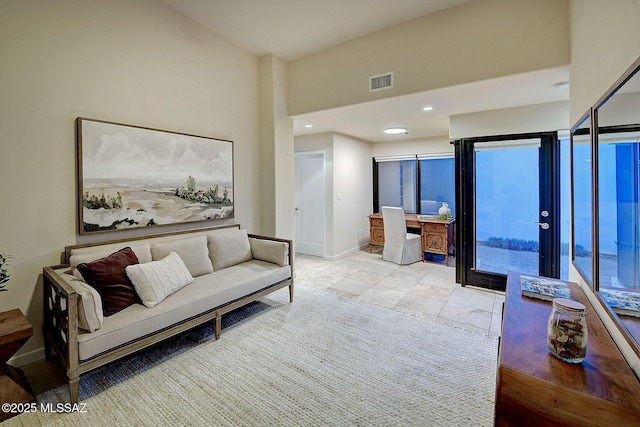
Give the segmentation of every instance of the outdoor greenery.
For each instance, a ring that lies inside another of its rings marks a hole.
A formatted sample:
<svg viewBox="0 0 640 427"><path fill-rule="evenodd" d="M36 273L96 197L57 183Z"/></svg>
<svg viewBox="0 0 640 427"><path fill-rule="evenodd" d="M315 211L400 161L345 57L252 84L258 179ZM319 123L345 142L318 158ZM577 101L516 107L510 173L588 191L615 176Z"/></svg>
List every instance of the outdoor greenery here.
<svg viewBox="0 0 640 427"><path fill-rule="evenodd" d="M539 251L539 242L534 240L529 240L509 238L490 237L485 241L480 241L477 243L486 246L518 251L535 252ZM589 256L590 252L580 245L576 245L575 255L580 257ZM561 253L566 256L569 252L569 243L561 243Z"/></svg>
<svg viewBox="0 0 640 427"><path fill-rule="evenodd" d="M9 281L10 275L8 272L7 267L13 257L9 255L6 255L2 252L0 252L0 291L7 291L5 283Z"/></svg>
<svg viewBox="0 0 640 427"><path fill-rule="evenodd" d="M484 242L477 242L482 243L486 246L499 248L512 250L516 251L539 252L538 241L532 240L517 239L509 238L490 237Z"/></svg>
<svg viewBox="0 0 640 427"><path fill-rule="evenodd" d="M580 257L587 257L592 255L592 253L581 245L576 245L575 250L575 256ZM569 251L569 244L564 242L561 246L561 253L564 255L568 255Z"/></svg>

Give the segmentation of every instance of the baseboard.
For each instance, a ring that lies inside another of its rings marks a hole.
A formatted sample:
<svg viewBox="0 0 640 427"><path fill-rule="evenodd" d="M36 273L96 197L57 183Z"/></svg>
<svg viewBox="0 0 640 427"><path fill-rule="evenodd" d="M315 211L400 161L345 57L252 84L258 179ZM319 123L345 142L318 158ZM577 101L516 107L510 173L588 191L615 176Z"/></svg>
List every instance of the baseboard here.
<svg viewBox="0 0 640 427"><path fill-rule="evenodd" d="M354 253L369 247L369 244L365 244L358 247L353 248L349 250L336 255L331 256L327 255L324 256L323 259L334 261L338 260L347 256Z"/></svg>
<svg viewBox="0 0 640 427"><path fill-rule="evenodd" d="M33 350L32 351L17 355L9 359L8 363L13 366L17 367L21 367L28 364L41 360L45 359L45 354L44 347Z"/></svg>

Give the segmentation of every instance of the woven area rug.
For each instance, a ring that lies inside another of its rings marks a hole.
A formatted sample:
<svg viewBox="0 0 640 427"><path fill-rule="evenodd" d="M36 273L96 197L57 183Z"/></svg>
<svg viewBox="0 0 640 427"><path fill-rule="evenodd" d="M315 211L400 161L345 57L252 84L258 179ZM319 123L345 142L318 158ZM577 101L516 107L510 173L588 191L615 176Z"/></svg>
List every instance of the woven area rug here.
<svg viewBox="0 0 640 427"><path fill-rule="evenodd" d="M82 413L26 413L8 420L3 425L120 426L124 425L269 426L492 426L497 345L497 339L298 285L293 305L288 303L288 293L285 289L225 317L220 340L214 341L212 328L207 326L83 375L80 382L80 400L84 405ZM68 389L64 386L38 396L38 405L69 402Z"/></svg>

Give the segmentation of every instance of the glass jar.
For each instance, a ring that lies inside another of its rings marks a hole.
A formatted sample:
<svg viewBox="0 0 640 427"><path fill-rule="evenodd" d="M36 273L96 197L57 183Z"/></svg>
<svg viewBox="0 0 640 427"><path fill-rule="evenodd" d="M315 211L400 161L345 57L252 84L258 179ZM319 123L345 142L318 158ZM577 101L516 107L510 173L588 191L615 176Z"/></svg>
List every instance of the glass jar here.
<svg viewBox="0 0 640 427"><path fill-rule="evenodd" d="M563 298L555 298L553 301L553 308L549 317L547 332L547 343L549 351L563 361L570 363L579 363L583 361L586 355L588 335L586 319L586 309L584 305L576 301Z"/></svg>

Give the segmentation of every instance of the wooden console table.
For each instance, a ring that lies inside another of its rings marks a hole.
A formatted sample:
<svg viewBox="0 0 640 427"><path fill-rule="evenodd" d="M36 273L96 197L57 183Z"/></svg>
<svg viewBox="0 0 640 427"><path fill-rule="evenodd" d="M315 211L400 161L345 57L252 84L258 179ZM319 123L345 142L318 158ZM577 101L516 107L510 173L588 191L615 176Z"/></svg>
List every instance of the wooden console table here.
<svg viewBox="0 0 640 427"><path fill-rule="evenodd" d="M35 397L24 375L21 370L6 363L22 346L32 335L33 329L31 325L19 309L12 310L0 313L0 403L23 403L35 401ZM0 409L0 422L14 416L19 413L6 413Z"/></svg>
<svg viewBox="0 0 640 427"><path fill-rule="evenodd" d="M454 252L455 219L444 220L440 220L436 218L420 218L415 214L405 214L406 222L408 228L413 228L421 234L423 258L425 252L436 254L444 255L447 266L449 259L449 254ZM381 213L369 214L370 228L370 253L373 245L384 246L384 227L383 218Z"/></svg>
<svg viewBox="0 0 640 427"><path fill-rule="evenodd" d="M551 302L522 296L520 286L520 274L510 272L508 276L497 370L495 409L495 426L623 426L640 425L640 383L627 363L578 284L568 282L573 298L587 307L588 342L586 359L580 364L569 364L558 359L549 352L546 345L547 321L552 307Z"/></svg>

